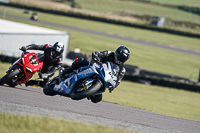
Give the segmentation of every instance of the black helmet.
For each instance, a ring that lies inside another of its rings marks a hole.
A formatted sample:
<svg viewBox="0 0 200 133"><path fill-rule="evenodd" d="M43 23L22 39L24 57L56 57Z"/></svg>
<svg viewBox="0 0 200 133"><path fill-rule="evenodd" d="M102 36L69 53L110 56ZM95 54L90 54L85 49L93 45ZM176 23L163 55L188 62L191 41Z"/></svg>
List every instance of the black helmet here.
<svg viewBox="0 0 200 133"><path fill-rule="evenodd" d="M121 46L117 48L115 52L115 61L118 65L119 64L126 62L130 57L130 52L128 48L124 46Z"/></svg>
<svg viewBox="0 0 200 133"><path fill-rule="evenodd" d="M59 42L56 42L53 46L53 50L54 50L56 55L59 55L63 53L64 47L63 43Z"/></svg>

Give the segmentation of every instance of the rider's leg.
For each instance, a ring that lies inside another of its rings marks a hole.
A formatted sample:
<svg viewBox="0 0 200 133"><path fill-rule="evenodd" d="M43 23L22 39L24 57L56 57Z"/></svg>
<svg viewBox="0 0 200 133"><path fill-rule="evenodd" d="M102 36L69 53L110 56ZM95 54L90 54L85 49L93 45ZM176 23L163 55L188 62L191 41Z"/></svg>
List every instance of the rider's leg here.
<svg viewBox="0 0 200 133"><path fill-rule="evenodd" d="M48 81L49 83L50 77L47 78L43 79L43 81L41 80L30 80L24 84L27 86L25 87L30 86L39 86L43 87Z"/></svg>
<svg viewBox="0 0 200 133"><path fill-rule="evenodd" d="M88 61L82 57L78 57L80 58L76 58L70 67L66 68L65 69L63 73L65 76L65 74L69 74L70 73L74 71L72 70L77 70L79 68L84 66L88 66L90 64L89 61Z"/></svg>
<svg viewBox="0 0 200 133"><path fill-rule="evenodd" d="M30 86L39 85L39 81L37 80L30 80L24 84L27 86L25 87Z"/></svg>

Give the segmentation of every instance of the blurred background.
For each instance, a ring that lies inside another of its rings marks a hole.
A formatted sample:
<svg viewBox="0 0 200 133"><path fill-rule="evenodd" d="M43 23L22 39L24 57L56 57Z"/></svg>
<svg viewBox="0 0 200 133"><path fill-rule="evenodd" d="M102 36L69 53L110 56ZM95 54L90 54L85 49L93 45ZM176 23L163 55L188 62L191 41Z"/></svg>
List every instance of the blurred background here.
<svg viewBox="0 0 200 133"><path fill-rule="evenodd" d="M117 98L112 98L105 94L104 101L112 102L127 106L129 106L151 111L162 114L182 118L186 118L196 120L200 120L199 112L200 108L199 102L200 98L200 88L199 84L200 80L200 0L134 0L33 0L0 0L0 19L21 23L53 30L53 32L45 31L45 34L54 34L57 32L67 35L66 46L64 57L66 61L63 65L70 65L73 59L79 56L82 56L90 60L92 51L102 51L106 50L115 51L116 48L123 45L129 48L131 52L131 57L126 63L127 72L120 86L116 90L116 94ZM1 50L0 77L2 77L8 69L11 63L18 58L17 54L6 54L6 50ZM16 31L17 25L9 33L21 34L22 33L29 33L33 34L32 30L21 28ZM18 47L27 44L22 41L17 44L17 39L11 43L16 44L16 52L19 52ZM1 42L3 42L3 35L9 31L4 31L0 24L0 30ZM37 42L34 38L32 42L44 44L49 42L48 38ZM40 34L41 29L33 33ZM9 40L14 38L10 35L8 35ZM186 116L184 113L185 111L190 111ZM0 43L0 47L7 45ZM61 40L55 37L55 41ZM124 92L129 93L128 97ZM123 98L128 100L122 100Z"/></svg>

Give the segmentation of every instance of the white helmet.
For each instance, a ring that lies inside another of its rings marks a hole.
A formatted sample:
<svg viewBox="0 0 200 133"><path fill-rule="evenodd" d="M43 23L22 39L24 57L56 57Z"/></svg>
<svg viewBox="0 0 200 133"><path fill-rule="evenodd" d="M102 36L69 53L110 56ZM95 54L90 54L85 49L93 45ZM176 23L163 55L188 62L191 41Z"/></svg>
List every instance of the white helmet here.
<svg viewBox="0 0 200 133"><path fill-rule="evenodd" d="M59 42L56 42L53 46L53 48L55 52L56 55L59 55L63 53L64 47L63 43Z"/></svg>

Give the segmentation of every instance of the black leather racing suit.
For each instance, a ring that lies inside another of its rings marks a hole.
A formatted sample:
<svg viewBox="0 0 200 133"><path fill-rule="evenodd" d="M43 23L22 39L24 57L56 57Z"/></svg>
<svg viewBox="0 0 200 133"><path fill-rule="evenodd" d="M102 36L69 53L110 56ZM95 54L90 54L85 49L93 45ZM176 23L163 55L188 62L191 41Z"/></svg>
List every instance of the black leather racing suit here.
<svg viewBox="0 0 200 133"><path fill-rule="evenodd" d="M117 87L120 83L120 82L124 76L126 71L126 70L123 63L121 64L117 64L115 61L114 52L108 51L105 51L101 52L93 52L92 55L92 59L97 62L100 61L102 63L106 63L108 61L114 63L118 65L120 69L118 74L116 84L114 88L113 89Z"/></svg>
<svg viewBox="0 0 200 133"><path fill-rule="evenodd" d="M62 54L57 56L54 53L53 47L52 46L47 44L41 45L32 44L27 46L26 45L26 50L39 50L44 51L44 56L43 67L40 73L39 74L40 78L44 79L42 80L44 81L35 80L31 80L26 83L27 87L29 85L38 85L42 87L47 83L54 74L59 66L63 63L61 63L62 61Z"/></svg>

